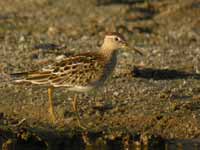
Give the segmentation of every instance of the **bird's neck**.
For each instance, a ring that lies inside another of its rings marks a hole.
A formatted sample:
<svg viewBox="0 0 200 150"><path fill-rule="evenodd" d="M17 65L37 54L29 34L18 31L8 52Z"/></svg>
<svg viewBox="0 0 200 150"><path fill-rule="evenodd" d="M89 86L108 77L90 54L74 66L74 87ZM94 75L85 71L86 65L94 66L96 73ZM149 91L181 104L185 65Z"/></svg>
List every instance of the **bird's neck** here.
<svg viewBox="0 0 200 150"><path fill-rule="evenodd" d="M100 52L109 62L110 58L111 60L113 56L117 54L117 50L114 49L110 47L103 44L100 50Z"/></svg>

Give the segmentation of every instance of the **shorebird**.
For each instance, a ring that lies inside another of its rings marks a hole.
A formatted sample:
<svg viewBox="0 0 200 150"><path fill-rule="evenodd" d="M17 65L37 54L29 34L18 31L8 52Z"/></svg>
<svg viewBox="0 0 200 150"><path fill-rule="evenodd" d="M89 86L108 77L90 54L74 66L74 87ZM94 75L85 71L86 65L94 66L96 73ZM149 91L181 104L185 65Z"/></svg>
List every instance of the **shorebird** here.
<svg viewBox="0 0 200 150"><path fill-rule="evenodd" d="M64 58L64 59L51 65L46 68L37 71L18 73L11 74L15 82L22 83L26 82L39 85L45 85L48 87L48 91L49 111L52 121L55 122L56 118L55 117L53 103L53 89L57 87L63 87L68 88L66 89L70 91L81 92L87 92L92 90L103 85L106 80L112 73L116 65L117 58L117 54L118 50L123 49L132 50L128 46L127 42L121 34L116 32L106 34L103 43L99 51L93 52L82 53ZM77 94L74 95L73 102L73 111L76 112L78 124L81 126L80 119L77 106ZM142 54L139 50L133 48L137 53Z"/></svg>

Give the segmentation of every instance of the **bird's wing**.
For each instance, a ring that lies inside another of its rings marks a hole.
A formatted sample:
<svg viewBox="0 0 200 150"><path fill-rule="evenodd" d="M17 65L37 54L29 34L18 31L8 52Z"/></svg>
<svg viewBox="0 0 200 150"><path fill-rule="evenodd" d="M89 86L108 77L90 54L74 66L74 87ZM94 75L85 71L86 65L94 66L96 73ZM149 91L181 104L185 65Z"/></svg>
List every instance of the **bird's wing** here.
<svg viewBox="0 0 200 150"><path fill-rule="evenodd" d="M85 53L83 54L76 55L74 56L70 56L56 63L49 67L48 66L48 70L29 72L13 74L11 75L16 78L16 82L30 82L34 84L48 84L54 86L67 86L69 87L77 85L78 86L83 86L89 84L94 81L98 79L102 75L103 71L104 63L103 58L100 54L94 53Z"/></svg>

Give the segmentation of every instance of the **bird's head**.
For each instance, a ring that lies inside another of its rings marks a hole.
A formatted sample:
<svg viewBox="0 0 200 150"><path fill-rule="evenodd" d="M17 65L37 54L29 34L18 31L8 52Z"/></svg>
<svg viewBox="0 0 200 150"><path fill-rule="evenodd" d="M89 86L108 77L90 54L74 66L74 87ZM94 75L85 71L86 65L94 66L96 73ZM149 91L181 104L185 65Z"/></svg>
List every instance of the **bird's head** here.
<svg viewBox="0 0 200 150"><path fill-rule="evenodd" d="M133 50L141 55L143 54L139 51L139 50L135 48L131 48L129 47L127 42L123 36L124 35L119 34L121 33L114 32L110 32L112 33L107 33L104 39L103 46L102 44L103 49L112 50L116 50L120 49L127 50L131 50L129 51Z"/></svg>

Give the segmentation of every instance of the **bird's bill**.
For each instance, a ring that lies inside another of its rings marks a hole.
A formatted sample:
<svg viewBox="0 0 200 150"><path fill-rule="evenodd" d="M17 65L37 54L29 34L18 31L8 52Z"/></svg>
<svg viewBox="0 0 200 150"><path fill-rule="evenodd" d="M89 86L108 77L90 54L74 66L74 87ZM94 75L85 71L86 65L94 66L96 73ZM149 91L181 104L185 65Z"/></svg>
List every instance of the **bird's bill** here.
<svg viewBox="0 0 200 150"><path fill-rule="evenodd" d="M142 56L144 55L140 50L134 47L133 48L134 51Z"/></svg>
<svg viewBox="0 0 200 150"><path fill-rule="evenodd" d="M124 49L129 50L131 50L132 52L132 50L141 55L142 57L143 55L143 53L138 49L134 47L132 48L129 47L127 43L125 44L124 45Z"/></svg>

